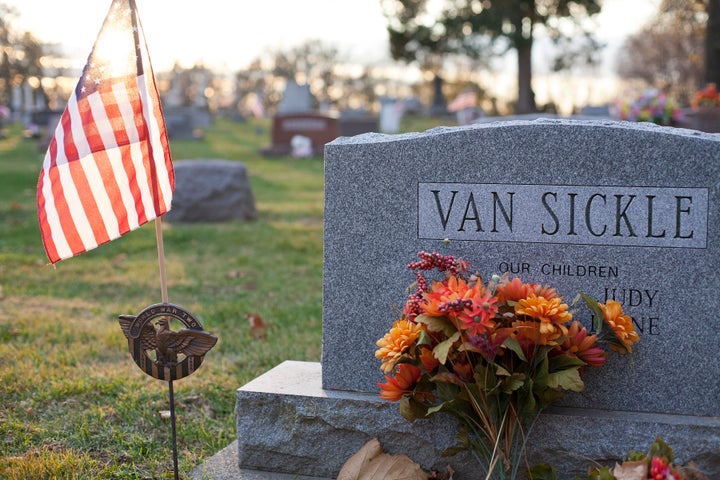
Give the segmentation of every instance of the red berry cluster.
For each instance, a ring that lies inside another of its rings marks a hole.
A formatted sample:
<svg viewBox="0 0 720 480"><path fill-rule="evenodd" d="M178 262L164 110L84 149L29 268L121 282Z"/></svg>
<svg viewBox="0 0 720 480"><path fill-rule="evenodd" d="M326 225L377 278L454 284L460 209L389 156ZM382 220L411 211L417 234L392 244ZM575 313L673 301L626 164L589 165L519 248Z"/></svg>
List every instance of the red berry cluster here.
<svg viewBox="0 0 720 480"><path fill-rule="evenodd" d="M427 280L421 272L436 269L440 272L448 272L453 275L457 275L461 272L466 270L467 264L450 255L442 255L436 252L431 253L424 251L418 252L419 261L409 263L408 268L415 271L416 279L416 288L415 292L409 295L406 310L413 318L423 312L421 304L424 303L423 294L428 291L428 285ZM448 305L448 309L453 309L457 307Z"/></svg>
<svg viewBox="0 0 720 480"><path fill-rule="evenodd" d="M436 252L429 253L421 250L418 254L421 260L419 261L409 263L408 268L412 270L429 270L436 269L440 272L448 271L453 275L457 275L461 270L465 270L466 266L464 262L460 261L453 256L449 255L442 255Z"/></svg>
<svg viewBox="0 0 720 480"><path fill-rule="evenodd" d="M456 312L464 310L466 308L471 308L473 305L473 301L470 299L457 299L450 302L445 302L439 305L438 308L441 312L445 313L450 312Z"/></svg>

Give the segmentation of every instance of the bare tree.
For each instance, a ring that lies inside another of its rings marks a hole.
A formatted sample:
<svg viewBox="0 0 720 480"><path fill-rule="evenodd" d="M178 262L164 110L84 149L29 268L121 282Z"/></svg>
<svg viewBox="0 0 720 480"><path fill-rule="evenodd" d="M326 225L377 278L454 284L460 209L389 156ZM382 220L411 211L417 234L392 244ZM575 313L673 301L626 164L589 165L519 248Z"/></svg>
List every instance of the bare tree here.
<svg viewBox="0 0 720 480"><path fill-rule="evenodd" d="M707 17L705 0L663 0L657 14L637 33L626 40L618 58L617 72L623 77L640 79L651 85L662 89L676 98L680 104L687 105L694 92L704 84L705 71L704 62L704 48Z"/></svg>
<svg viewBox="0 0 720 480"><path fill-rule="evenodd" d="M706 67L705 78L706 82L720 85L720 0L706 0L706 9L708 16L706 31L705 56L705 63Z"/></svg>
<svg viewBox="0 0 720 480"><path fill-rule="evenodd" d="M325 102L329 101L328 90L335 80L334 67L338 61L339 53L336 48L317 39L311 39L289 50L279 50L272 53L273 59L273 74L288 80L294 80L300 84L308 84L313 95L318 102Z"/></svg>

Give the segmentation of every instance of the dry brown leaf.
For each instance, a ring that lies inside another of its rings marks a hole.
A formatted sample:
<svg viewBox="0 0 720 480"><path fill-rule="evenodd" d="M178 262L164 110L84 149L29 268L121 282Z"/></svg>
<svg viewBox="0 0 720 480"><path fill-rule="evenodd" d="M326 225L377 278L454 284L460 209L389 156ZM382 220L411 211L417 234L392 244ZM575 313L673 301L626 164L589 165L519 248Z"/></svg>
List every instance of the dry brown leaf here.
<svg viewBox="0 0 720 480"><path fill-rule="evenodd" d="M684 480L710 480L692 461L690 463L679 468L678 471Z"/></svg>
<svg viewBox="0 0 720 480"><path fill-rule="evenodd" d="M256 339L265 338L268 330L269 326L259 314L255 313L249 313L245 315L249 321L252 334Z"/></svg>
<svg viewBox="0 0 720 480"><path fill-rule="evenodd" d="M452 480L455 472L450 465L448 465L445 472L443 473L436 470L431 470L429 477L430 480Z"/></svg>
<svg viewBox="0 0 720 480"><path fill-rule="evenodd" d="M641 461L627 461L620 464L616 464L612 472L616 479L617 480L646 480L648 477L648 466L647 461L643 460Z"/></svg>
<svg viewBox="0 0 720 480"><path fill-rule="evenodd" d="M390 455L384 452L377 438L374 438L367 443L345 463L336 480L428 480L428 474L423 471L420 466L405 455Z"/></svg>

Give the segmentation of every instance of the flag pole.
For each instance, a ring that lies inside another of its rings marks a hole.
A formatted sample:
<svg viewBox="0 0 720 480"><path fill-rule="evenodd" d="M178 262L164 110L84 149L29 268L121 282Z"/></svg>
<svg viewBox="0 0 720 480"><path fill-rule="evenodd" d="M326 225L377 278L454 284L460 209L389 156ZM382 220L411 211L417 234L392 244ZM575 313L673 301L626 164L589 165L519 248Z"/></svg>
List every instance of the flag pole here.
<svg viewBox="0 0 720 480"><path fill-rule="evenodd" d="M169 304L165 263L164 248L162 230L162 224L161 215L155 218L155 227L157 243L158 255L159 269L160 273L161 293L162 302Z"/></svg>
<svg viewBox="0 0 720 480"><path fill-rule="evenodd" d="M160 275L161 291L162 302L165 304L169 303L165 262L164 247L162 231L162 215L155 218L155 226L158 254L158 259ZM168 380L171 430L173 457L174 480L179 480L178 458L177 449L176 424L176 418L174 402L174 391L172 378Z"/></svg>

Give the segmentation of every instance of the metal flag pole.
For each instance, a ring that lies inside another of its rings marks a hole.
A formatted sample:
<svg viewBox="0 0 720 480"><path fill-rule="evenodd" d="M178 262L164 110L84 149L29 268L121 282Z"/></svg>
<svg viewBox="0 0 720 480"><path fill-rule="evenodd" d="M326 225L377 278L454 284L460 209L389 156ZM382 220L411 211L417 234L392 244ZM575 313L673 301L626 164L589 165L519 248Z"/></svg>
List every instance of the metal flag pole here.
<svg viewBox="0 0 720 480"><path fill-rule="evenodd" d="M165 262L163 237L162 232L162 221L160 215L155 220L155 226L158 254L161 289L161 296L163 304L169 303ZM171 432L173 457L174 480L179 480L178 458L177 449L176 424L174 393L172 376L168 381L170 412Z"/></svg>
<svg viewBox="0 0 720 480"><path fill-rule="evenodd" d="M169 303L168 296L167 281L166 274L165 261L162 228L162 223L161 216L158 216L155 220L155 228L157 243L159 268L161 287L161 297L163 303Z"/></svg>

